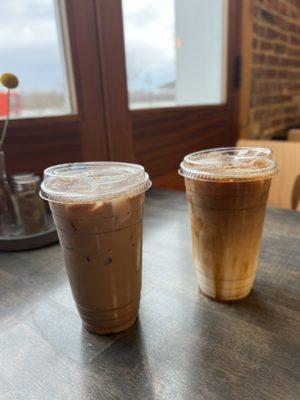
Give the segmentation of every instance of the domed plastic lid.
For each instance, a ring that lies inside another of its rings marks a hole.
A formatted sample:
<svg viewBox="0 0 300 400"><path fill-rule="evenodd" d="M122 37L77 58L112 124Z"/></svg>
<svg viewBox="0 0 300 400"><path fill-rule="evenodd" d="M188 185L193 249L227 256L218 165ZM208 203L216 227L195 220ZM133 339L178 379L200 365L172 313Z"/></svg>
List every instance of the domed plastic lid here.
<svg viewBox="0 0 300 400"><path fill-rule="evenodd" d="M79 163L62 164L47 168L44 172L44 179L41 185L41 197L47 200L68 203L86 202L111 199L116 197L136 195L146 191L152 185L148 175L142 166L135 164L116 162L81 162Z"/></svg>
<svg viewBox="0 0 300 400"><path fill-rule="evenodd" d="M179 173L183 176L193 179L208 180L237 180L239 181L257 179L263 179L272 176L277 173L277 169L272 150L267 148L253 147L234 147L230 148L219 148L206 150L193 153L186 156L180 166Z"/></svg>

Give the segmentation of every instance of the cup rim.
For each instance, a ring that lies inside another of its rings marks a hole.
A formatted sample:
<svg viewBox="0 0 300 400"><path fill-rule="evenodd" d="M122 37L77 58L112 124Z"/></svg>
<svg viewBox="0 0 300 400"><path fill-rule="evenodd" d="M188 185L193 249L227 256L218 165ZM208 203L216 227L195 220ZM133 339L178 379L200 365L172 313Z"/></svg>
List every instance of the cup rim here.
<svg viewBox="0 0 300 400"><path fill-rule="evenodd" d="M108 161L95 161L91 162L79 162L54 165L44 170L44 178L41 187L40 196L44 199L48 201L64 203L83 203L108 200L119 197L137 195L146 191L151 187L151 182L148 175L145 171L144 167L138 164Z"/></svg>
<svg viewBox="0 0 300 400"><path fill-rule="evenodd" d="M241 181L258 180L270 178L278 172L278 168L274 159L274 154L272 150L266 147L256 147L222 147L202 150L186 155L180 165L178 172L183 177L197 180L218 181ZM223 161L221 157L224 157Z"/></svg>

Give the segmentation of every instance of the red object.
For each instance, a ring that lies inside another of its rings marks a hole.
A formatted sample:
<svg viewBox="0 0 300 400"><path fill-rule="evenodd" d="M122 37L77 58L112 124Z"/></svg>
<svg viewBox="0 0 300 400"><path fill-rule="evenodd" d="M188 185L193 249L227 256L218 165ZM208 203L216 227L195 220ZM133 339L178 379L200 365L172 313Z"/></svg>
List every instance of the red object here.
<svg viewBox="0 0 300 400"><path fill-rule="evenodd" d="M10 94L10 109L15 115L19 115L21 110L20 101L20 97L18 93L14 92ZM6 117L8 112L7 107L7 93L1 92L0 93L0 117Z"/></svg>

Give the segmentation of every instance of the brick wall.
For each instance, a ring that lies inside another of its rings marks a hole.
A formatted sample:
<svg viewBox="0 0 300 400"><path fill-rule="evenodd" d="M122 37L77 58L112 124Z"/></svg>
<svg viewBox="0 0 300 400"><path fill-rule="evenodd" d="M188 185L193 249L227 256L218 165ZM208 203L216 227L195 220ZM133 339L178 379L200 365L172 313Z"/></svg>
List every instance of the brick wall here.
<svg viewBox="0 0 300 400"><path fill-rule="evenodd" d="M264 138L277 137L284 137L290 127L300 126L300 0L253 0L251 9L253 25L251 52L250 89L250 103L248 133L251 138L260 137Z"/></svg>

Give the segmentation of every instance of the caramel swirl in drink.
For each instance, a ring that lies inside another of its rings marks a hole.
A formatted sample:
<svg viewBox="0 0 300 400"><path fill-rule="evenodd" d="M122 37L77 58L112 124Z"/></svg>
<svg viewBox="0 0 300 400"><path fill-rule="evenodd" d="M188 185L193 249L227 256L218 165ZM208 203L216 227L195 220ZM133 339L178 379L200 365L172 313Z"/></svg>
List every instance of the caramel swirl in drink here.
<svg viewBox="0 0 300 400"><path fill-rule="evenodd" d="M180 173L184 176L190 212L194 263L198 284L201 291L210 298L221 301L234 301L242 299L250 293L255 277L258 261L267 198L272 177L277 171L271 150L263 148L221 148L194 153L185 157L181 165Z"/></svg>
<svg viewBox="0 0 300 400"><path fill-rule="evenodd" d="M116 333L130 327L136 320L140 301L142 261L142 226L145 191L150 187L151 183L143 167L133 164L107 162L67 164L46 169L41 195L48 200L57 229L73 296L84 325L88 330L101 334Z"/></svg>

